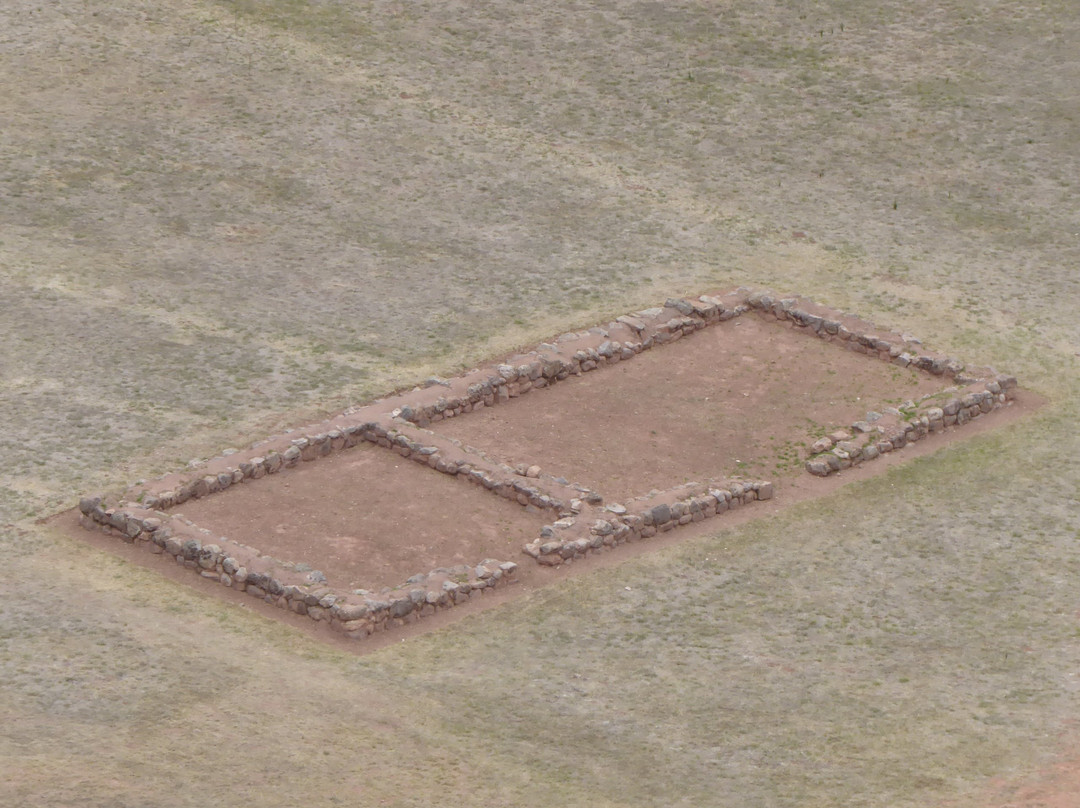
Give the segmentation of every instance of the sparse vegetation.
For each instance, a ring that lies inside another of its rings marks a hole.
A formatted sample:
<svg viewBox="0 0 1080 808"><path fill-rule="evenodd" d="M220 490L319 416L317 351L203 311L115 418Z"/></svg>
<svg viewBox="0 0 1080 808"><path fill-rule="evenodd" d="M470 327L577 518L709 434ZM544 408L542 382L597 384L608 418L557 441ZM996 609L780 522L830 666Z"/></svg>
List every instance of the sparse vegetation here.
<svg viewBox="0 0 1080 808"><path fill-rule="evenodd" d="M0 544L5 562L5 596L0 602L0 804L43 806L212 806L270 792L285 803L406 806L453 802L576 806L981 806L990 777L1014 781L1075 750L1077 626L1080 346L1075 95L1080 14L1067 1L905 4L870 1L623 4L366 4L293 0L116 0L107 4L8 1L0 9L3 129L0 153L0 451ZM1037 419L960 444L809 505L549 588L436 633L359 658L85 547L36 522L86 490L149 477L312 416L670 296L743 283L801 291L1017 376L1052 400ZM686 602L679 618L649 607L659 592Z"/></svg>

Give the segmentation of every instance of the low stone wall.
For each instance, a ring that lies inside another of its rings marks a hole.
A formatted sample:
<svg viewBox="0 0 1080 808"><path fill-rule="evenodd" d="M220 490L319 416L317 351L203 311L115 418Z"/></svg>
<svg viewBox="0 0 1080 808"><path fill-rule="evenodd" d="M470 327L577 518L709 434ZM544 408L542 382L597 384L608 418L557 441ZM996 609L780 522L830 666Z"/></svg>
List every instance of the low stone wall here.
<svg viewBox="0 0 1080 808"><path fill-rule="evenodd" d="M353 447L365 441L394 451L398 455L431 468L438 472L466 480L521 504L558 512L566 507L566 501L522 480L516 470L504 465L491 463L477 457L456 457L453 443L429 433L424 443L393 427L388 427L372 421L293 439L284 451L275 450L243 460L216 473L191 477L173 488L157 491L142 491L137 502L147 508L168 509L196 499L220 492L246 480L254 480L299 466L302 462L320 459L334 452ZM578 493L589 495L589 490L578 486Z"/></svg>
<svg viewBox="0 0 1080 808"><path fill-rule="evenodd" d="M959 426L1005 404L1015 393L1016 378L967 367L956 359L924 351L911 336L884 333L858 318L821 307L808 300L743 289L689 300L668 299L664 306L638 311L579 333L568 333L529 352L449 380L431 379L427 385L350 409L327 421L260 441L243 451L229 450L189 471L134 485L110 507L101 495L81 499L82 524L168 556L192 572L359 638L456 606L516 579L515 562L486 559L475 565L435 569L378 592L340 592L329 587L323 574L302 564L286 564L168 513L169 508L292 469L366 442L526 506L546 511L556 518L523 551L541 564L555 566L773 497L772 482L735 480L688 484L618 504L605 504L601 494L544 472L539 466L524 463L512 468L428 429L433 423L511 401L534 391L633 357L706 328L752 312L874 358L953 379L954 390L874 414L815 442L805 469L822 477L876 457L950 426Z"/></svg>
<svg viewBox="0 0 1080 808"><path fill-rule="evenodd" d="M913 367L931 374L953 379L960 387L878 412L867 413L867 418L852 423L849 430L839 430L814 442L805 465L806 471L817 476L826 476L879 457L948 427L959 426L1003 406L1016 395L1017 381L1015 377L998 373L988 368L972 368L956 358L924 350L920 341L910 336L885 333L857 317L831 311L794 297L782 298L760 290L747 296L747 305L753 310L779 321L785 321L829 342L835 342L850 350L902 367Z"/></svg>
<svg viewBox="0 0 1080 808"><path fill-rule="evenodd" d="M314 570L305 577L301 572L278 567L276 562L253 554L249 549L223 538L207 541L200 530L162 513L135 508L109 508L99 495L80 500L81 522L86 529L98 529L159 554L165 554L202 577L319 622L327 622L331 628L357 639L457 606L515 580L518 566L515 562L486 559L476 565L441 568L410 577L404 584L378 593L363 592L343 593L326 585L324 575Z"/></svg>
<svg viewBox="0 0 1080 808"><path fill-rule="evenodd" d="M320 424L267 438L244 451L230 450L199 465L198 472L167 475L159 480L138 484L125 493L125 498L151 508L167 509L224 490L235 484L283 471L368 441L455 476L465 470L467 478L512 499L528 498L534 506L559 510L568 498L583 496L594 500L599 495L580 485L548 483L543 491L516 478L529 476L525 469L515 469L490 461L435 433L425 432L421 440L402 431L409 425L423 429L433 423L513 400L530 392L631 358L648 349L678 340L707 326L732 319L749 311L744 290L721 296L704 296L694 301L669 299L665 306L643 310L581 333L567 333L529 353L516 355L485 370L474 370L452 380L433 379L429 385L350 409Z"/></svg>
<svg viewBox="0 0 1080 808"><path fill-rule="evenodd" d="M712 296L703 296L696 300L668 299L664 306L643 310L581 333L565 333L553 344L545 344L530 353L513 357L513 361L500 363L491 371L471 380L461 395L439 396L434 402L409 402L395 411L401 418L423 426L478 409L508 402L532 391L632 358L645 350L675 341L707 326L733 319L749 310L740 293L735 300Z"/></svg>
<svg viewBox="0 0 1080 808"><path fill-rule="evenodd" d="M806 461L806 471L818 476L825 476L879 457L952 426L960 426L1004 406L1015 397L1017 382L1013 376L999 376L994 380L980 383L978 388L963 394L950 395L942 401L935 397L898 409L886 409L885 416L893 416L894 422L883 424L866 421L855 422L849 431L840 430L822 438L813 444L811 457Z"/></svg>
<svg viewBox="0 0 1080 808"><path fill-rule="evenodd" d="M626 543L649 538L679 526L701 521L759 500L767 500L773 498L773 483L765 481L727 481L713 484L687 483L669 491L633 500L628 505L610 504L601 509L594 509L585 519L577 515L565 517L542 529L540 538L525 546L525 552L543 565L556 566Z"/></svg>

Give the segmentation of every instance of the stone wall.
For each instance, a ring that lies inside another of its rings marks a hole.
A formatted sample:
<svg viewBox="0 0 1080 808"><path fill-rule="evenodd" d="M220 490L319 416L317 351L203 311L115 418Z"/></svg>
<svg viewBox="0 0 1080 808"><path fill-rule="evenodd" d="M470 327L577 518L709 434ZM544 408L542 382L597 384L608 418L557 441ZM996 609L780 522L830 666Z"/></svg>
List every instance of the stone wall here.
<svg viewBox="0 0 1080 808"><path fill-rule="evenodd" d="M914 337L883 332L858 318L818 306L809 300L741 289L691 300L669 299L663 306L642 310L579 333L567 333L530 351L449 380L433 378L424 386L350 409L322 423L268 438L243 451L230 450L189 470L132 486L110 506L102 495L85 497L79 502L84 528L105 531L157 554L166 554L193 573L328 625L356 639L459 605L516 579L518 564L494 559L419 573L379 592L332 590L322 573L302 564L286 564L167 512L180 504L280 473L290 473L306 464L366 442L520 504L550 513L554 519L522 550L540 564L555 566L773 497L773 483L738 479L686 484L621 503L605 504L601 493L548 474L536 465L507 466L430 429L433 424L487 407L504 405L528 393L619 362L751 312L877 359L954 380L952 391L873 414L815 442L805 469L822 477L873 458L950 426L959 426L1004 404L1015 393L1016 379L968 367L956 359L924 351Z"/></svg>
<svg viewBox="0 0 1080 808"><path fill-rule="evenodd" d="M146 508L168 509L196 499L223 491L235 484L278 473L327 456L334 452L353 447L365 441L393 451L397 454L441 473L467 480L506 498L539 508L558 512L565 508L566 502L521 479L519 471L478 456L455 457L455 443L428 432L420 440L405 433L399 428L368 421L292 439L289 446L282 451L271 449L263 454L242 459L218 472L193 476L166 490L144 490L137 499ZM578 492L587 496L592 492L580 486Z"/></svg>
<svg viewBox="0 0 1080 808"><path fill-rule="evenodd" d="M377 593L337 591L326 585L325 576L314 570L305 575L299 568L288 568L224 537L207 541L207 532L169 515L132 506L109 508L99 495L80 500L81 524L87 529L102 530L156 554L167 554L179 564L204 578L317 621L325 622L333 629L357 639L457 606L515 580L517 563L486 558L478 564L441 568L411 577L401 585Z"/></svg>
<svg viewBox="0 0 1080 808"><path fill-rule="evenodd" d="M772 499L773 483L763 481L749 482L729 481L721 484L686 483L674 489L633 500L627 505L610 503L584 520L577 515L565 517L543 528L538 539L525 546L524 551L543 565L555 566L622 544L648 538L682 525L705 520L756 501Z"/></svg>
<svg viewBox="0 0 1080 808"><path fill-rule="evenodd" d="M876 458L952 426L961 426L1004 405L1015 396L1017 381L1015 377L998 373L988 368L974 368L955 358L924 350L920 341L910 336L885 333L855 316L830 311L794 297L780 298L765 291L748 295L747 303L753 310L778 321L785 322L827 341L839 343L845 348L900 367L913 367L933 375L952 379L958 385L949 390L877 412L871 412L845 429L836 431L815 441L805 467L810 474L826 476Z"/></svg>
<svg viewBox="0 0 1080 808"><path fill-rule="evenodd" d="M439 396L435 401L406 403L395 412L402 418L422 426L478 409L508 402L532 391L632 358L645 350L675 341L704 327L729 320L749 311L741 294L735 300L706 296L696 300L668 299L664 306L643 310L581 333L570 333L560 336L554 344L544 344L532 352L514 357L512 361L500 363L489 372L471 380L461 395Z"/></svg>

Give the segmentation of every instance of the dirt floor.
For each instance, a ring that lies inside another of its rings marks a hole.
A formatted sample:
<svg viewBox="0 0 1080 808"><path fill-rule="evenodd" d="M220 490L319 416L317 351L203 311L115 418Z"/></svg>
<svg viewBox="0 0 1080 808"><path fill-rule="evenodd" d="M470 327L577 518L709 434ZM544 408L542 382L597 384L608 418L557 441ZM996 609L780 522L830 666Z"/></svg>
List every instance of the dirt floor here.
<svg viewBox="0 0 1080 808"><path fill-rule="evenodd" d="M867 411L943 389L942 379L889 365L750 315L641 354L633 360L513 400L508 404L437 424L436 429L507 463L538 463L549 473L583 483L613 502L695 480L718 479L739 474L770 479L801 476L807 446L815 437L864 417ZM301 562L324 572L333 586L377 590L434 568L477 563L483 558L514 559L552 516L524 508L373 446L361 447L182 506L181 513L196 524L286 562Z"/></svg>
<svg viewBox="0 0 1080 808"><path fill-rule="evenodd" d="M197 524L282 560L305 563L324 572L332 586L373 589L399 584L412 574L463 564L475 564L486 557L516 561L523 544L533 539L550 516L531 510L374 446L362 445L287 472L185 504L180 511Z"/></svg>
<svg viewBox="0 0 1080 808"><path fill-rule="evenodd" d="M629 361L525 396L513 403L434 425L438 431L477 447L507 463L537 463L546 471L586 485L614 501L695 480L741 475L766 478L801 474L807 447L816 437L865 417L867 411L944 389L943 380L917 371L892 366L751 315L703 331L674 344L648 351Z"/></svg>
<svg viewBox="0 0 1080 808"><path fill-rule="evenodd" d="M801 502L829 495L845 486L862 481L945 448L950 444L1009 425L1038 411L1047 401L1031 391L1019 390L1016 398L1004 409L959 428L954 427L873 461L825 478L796 473L783 480L775 499L727 513L722 518L689 524L645 541L613 547L555 568L539 565L516 549L509 559L520 562L516 585L487 592L484 597L390 632L373 635L363 642L351 640L318 623L191 574L163 554L154 555L111 536L85 530L79 525L77 508L53 516L47 521L79 544L84 542L208 595L289 625L351 654L365 655L415 636L431 633L465 618L526 596L560 580L578 577L723 530L730 531L745 523L773 516ZM186 503L181 512L241 541L256 540L256 520L238 514L231 496L256 492L256 486L241 486L211 497ZM488 501L509 509L508 526L515 517L534 524L533 519L544 519L508 502L438 474L431 475L451 487L436 486L440 496L445 493L471 500L471 493L481 497L480 508L490 507ZM305 478L306 503L297 502L299 507L314 508L316 502L325 504L325 493L313 482L321 467L329 472L319 479L336 486L333 464L352 465L349 451L303 467L315 474L300 473L293 476ZM373 447L360 447L352 451L386 460L383 470L400 464L384 487L391 488L409 475L408 462ZM310 552L312 558L327 558L325 546L283 541L274 552L265 540L261 549L268 553ZM394 550L387 533L379 533L364 524L364 534L384 541L375 548L386 558ZM347 525L355 529L357 524L342 518L331 531L334 519L321 516L328 533ZM197 511L192 505L207 505L221 503L217 510ZM423 525L424 519L417 509L410 509L411 517ZM274 500L260 494L252 499L266 504ZM399 552L397 560L414 558L407 552ZM279 485L281 491L296 491L295 486ZM401 570L412 568L407 560L399 564ZM285 475L261 480L285 481ZM484 553L482 543L469 545ZM416 465L416 474L423 475L426 470ZM228 532L221 527L228 524L235 525ZM476 533L466 534L472 542Z"/></svg>

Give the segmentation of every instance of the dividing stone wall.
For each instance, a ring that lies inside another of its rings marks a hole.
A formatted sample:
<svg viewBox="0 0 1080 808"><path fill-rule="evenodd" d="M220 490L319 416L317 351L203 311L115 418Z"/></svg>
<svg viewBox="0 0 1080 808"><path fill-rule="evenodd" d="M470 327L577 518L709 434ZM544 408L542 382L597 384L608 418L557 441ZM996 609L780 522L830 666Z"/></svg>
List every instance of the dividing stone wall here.
<svg viewBox="0 0 1080 808"><path fill-rule="evenodd" d="M568 333L529 352L449 380L431 379L425 386L350 409L320 424L270 437L243 451L229 450L191 470L133 486L110 507L102 495L85 497L79 503L84 528L104 531L158 554L166 554L202 577L331 626L356 639L459 605L516 579L518 564L494 559L421 573L380 592L332 590L322 573L304 565L283 563L166 512L180 504L293 469L366 442L556 518L523 551L541 564L555 566L773 497L772 482L736 480L687 484L617 504L605 504L601 494L525 463L510 468L427 428L435 423L492 406L503 405L528 393L634 357L645 351L751 312L781 322L870 357L953 379L953 390L873 414L815 442L805 470L821 477L876 457L950 426L958 426L1004 405L1015 394L1016 378L967 367L958 360L925 351L914 337L884 333L858 318L816 305L809 300L741 289L691 300L669 299L664 306L641 310L579 333Z"/></svg>
<svg viewBox="0 0 1080 808"><path fill-rule="evenodd" d="M138 503L148 508L168 509L196 499L223 491L235 484L277 473L355 446L365 441L392 450L399 455L450 476L458 476L506 498L539 508L558 512L566 508L564 500L546 493L536 486L523 481L514 469L476 457L455 457L455 446L450 442L428 432L424 443L395 428L370 421L293 439L282 452L274 449L227 466L222 471L191 477L166 490L143 489L138 496ZM588 496L591 492L579 486L576 492Z"/></svg>

